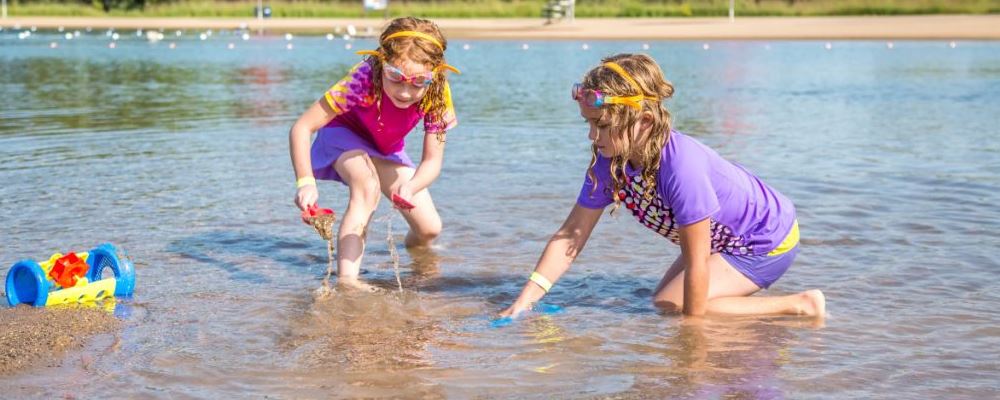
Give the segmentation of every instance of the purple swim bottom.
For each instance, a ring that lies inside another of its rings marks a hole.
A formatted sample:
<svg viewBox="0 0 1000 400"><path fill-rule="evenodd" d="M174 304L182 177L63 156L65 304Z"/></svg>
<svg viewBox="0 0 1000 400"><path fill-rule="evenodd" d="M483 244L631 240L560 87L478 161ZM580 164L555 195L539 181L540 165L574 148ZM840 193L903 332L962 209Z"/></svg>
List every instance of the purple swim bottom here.
<svg viewBox="0 0 1000 400"><path fill-rule="evenodd" d="M371 157L385 160L413 168L416 167L404 149L388 154L381 153L366 139L358 135L346 127L338 126L320 128L311 147L311 159L314 177L323 180L332 180L345 183L336 171L334 165L340 156L345 152L353 150L362 150Z"/></svg>
<svg viewBox="0 0 1000 400"><path fill-rule="evenodd" d="M792 264L799 250L799 246L797 245L785 253L773 256L761 255L752 255L748 256L734 255L723 253L721 255L728 263L756 284L759 288L768 288L781 277Z"/></svg>

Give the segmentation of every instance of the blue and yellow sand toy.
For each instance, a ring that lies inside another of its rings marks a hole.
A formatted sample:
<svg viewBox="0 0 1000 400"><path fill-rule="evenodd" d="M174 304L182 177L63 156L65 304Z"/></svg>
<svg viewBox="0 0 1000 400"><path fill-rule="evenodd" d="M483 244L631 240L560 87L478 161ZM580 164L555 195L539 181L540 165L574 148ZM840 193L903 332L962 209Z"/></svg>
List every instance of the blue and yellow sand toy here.
<svg viewBox="0 0 1000 400"><path fill-rule="evenodd" d="M14 264L7 273L6 282L6 296L10 307L23 303L40 307L70 303L94 301L114 296L127 297L132 295L135 282L135 273L133 263L126 257L120 256L117 248L110 244L103 244L87 252L63 254L54 254L46 261L39 263L32 259L21 260ZM102 279L102 275L109 267L114 274L114 278Z"/></svg>

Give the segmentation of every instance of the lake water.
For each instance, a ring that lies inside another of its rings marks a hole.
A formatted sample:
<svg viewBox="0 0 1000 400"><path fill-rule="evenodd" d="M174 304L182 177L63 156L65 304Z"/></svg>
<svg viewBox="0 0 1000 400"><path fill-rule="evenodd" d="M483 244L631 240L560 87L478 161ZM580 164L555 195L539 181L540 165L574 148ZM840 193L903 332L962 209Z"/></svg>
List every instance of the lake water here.
<svg viewBox="0 0 1000 400"><path fill-rule="evenodd" d="M202 42L193 31L152 44L125 30L114 49L102 30L67 41L60 32L37 32L24 40L8 27L0 33L0 274L17 260L112 242L128 251L138 267L135 297L117 304L125 329L92 339L82 353L70 353L62 364L0 378L5 397L263 398L370 397L459 398L994 398L1000 396L1000 157L1000 42L983 42L831 42L639 42L530 41L526 42L453 40L447 58L464 73L451 79L460 125L450 133L442 175L431 189L446 227L435 251L401 253L402 293L313 300L326 268L326 243L298 220L286 134L295 117L360 59L353 51L375 47L373 40L350 42L314 37L255 36L245 42L231 32L217 32ZM795 317L709 319L700 325L657 312L650 303L651 291L680 250L623 214L603 217L585 251L545 301L565 307L561 315L533 315L502 329L489 328L490 317L513 301L547 241L572 207L590 158L586 128L568 88L605 54L640 51L654 55L677 90L669 104L677 127L751 169L795 202L803 237L802 251L790 271L768 292L773 295L820 287L827 294L829 317L822 328ZM382 200L370 230L363 278L388 289L397 287L386 239L390 219L397 244L403 241L405 222ZM320 203L342 214L348 193L340 184L320 183ZM409 139L409 154L419 159L420 132Z"/></svg>

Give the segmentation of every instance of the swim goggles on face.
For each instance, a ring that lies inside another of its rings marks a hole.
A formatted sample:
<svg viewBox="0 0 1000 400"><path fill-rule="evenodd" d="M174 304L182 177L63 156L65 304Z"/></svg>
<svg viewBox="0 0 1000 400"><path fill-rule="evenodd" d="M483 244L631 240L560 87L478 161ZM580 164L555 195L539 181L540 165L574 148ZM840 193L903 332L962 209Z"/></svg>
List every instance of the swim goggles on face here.
<svg viewBox="0 0 1000 400"><path fill-rule="evenodd" d="M430 85L433 81L434 75L434 71L419 74L409 77L402 72L401 70L387 63L383 64L384 76L387 80L398 83L409 83L415 87L420 88Z"/></svg>
<svg viewBox="0 0 1000 400"><path fill-rule="evenodd" d="M383 65L386 78L394 83L407 82L418 88L422 88L431 84L435 74L447 70L458 74L462 73L456 68L447 64L441 64L429 72L408 77L400 69L388 64L385 60L383 54L377 50L363 50L356 53L360 55L368 55L376 57L383 61ZM400 31L392 34L386 37L384 41L400 37L414 37L429 41L443 50L442 44L432 36L423 32L411 31Z"/></svg>
<svg viewBox="0 0 1000 400"><path fill-rule="evenodd" d="M659 100L658 98L644 95L642 89L634 79L620 66L616 63L612 62L608 62L603 65L613 70L628 82L639 94L631 96L608 96L603 94L600 90L588 89L584 88L580 82L573 85L571 94L572 99L589 106L597 108L607 104L622 104L630 106L636 109L641 109L641 101L646 100Z"/></svg>

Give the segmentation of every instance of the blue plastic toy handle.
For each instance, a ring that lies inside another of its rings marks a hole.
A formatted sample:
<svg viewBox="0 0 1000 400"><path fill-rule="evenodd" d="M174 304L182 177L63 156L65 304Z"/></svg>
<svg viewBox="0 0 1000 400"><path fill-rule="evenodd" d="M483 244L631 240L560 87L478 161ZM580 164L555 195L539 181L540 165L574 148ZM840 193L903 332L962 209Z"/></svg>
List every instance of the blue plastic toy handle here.
<svg viewBox="0 0 1000 400"><path fill-rule="evenodd" d="M87 277L90 282L95 282L101 280L103 272L106 268L111 268L116 280L115 296L122 297L126 297L131 296L134 290L135 282L135 273L133 263L126 257L119 257L119 252L117 248L109 243L105 243L91 250L90 255L87 261L90 266Z"/></svg>

